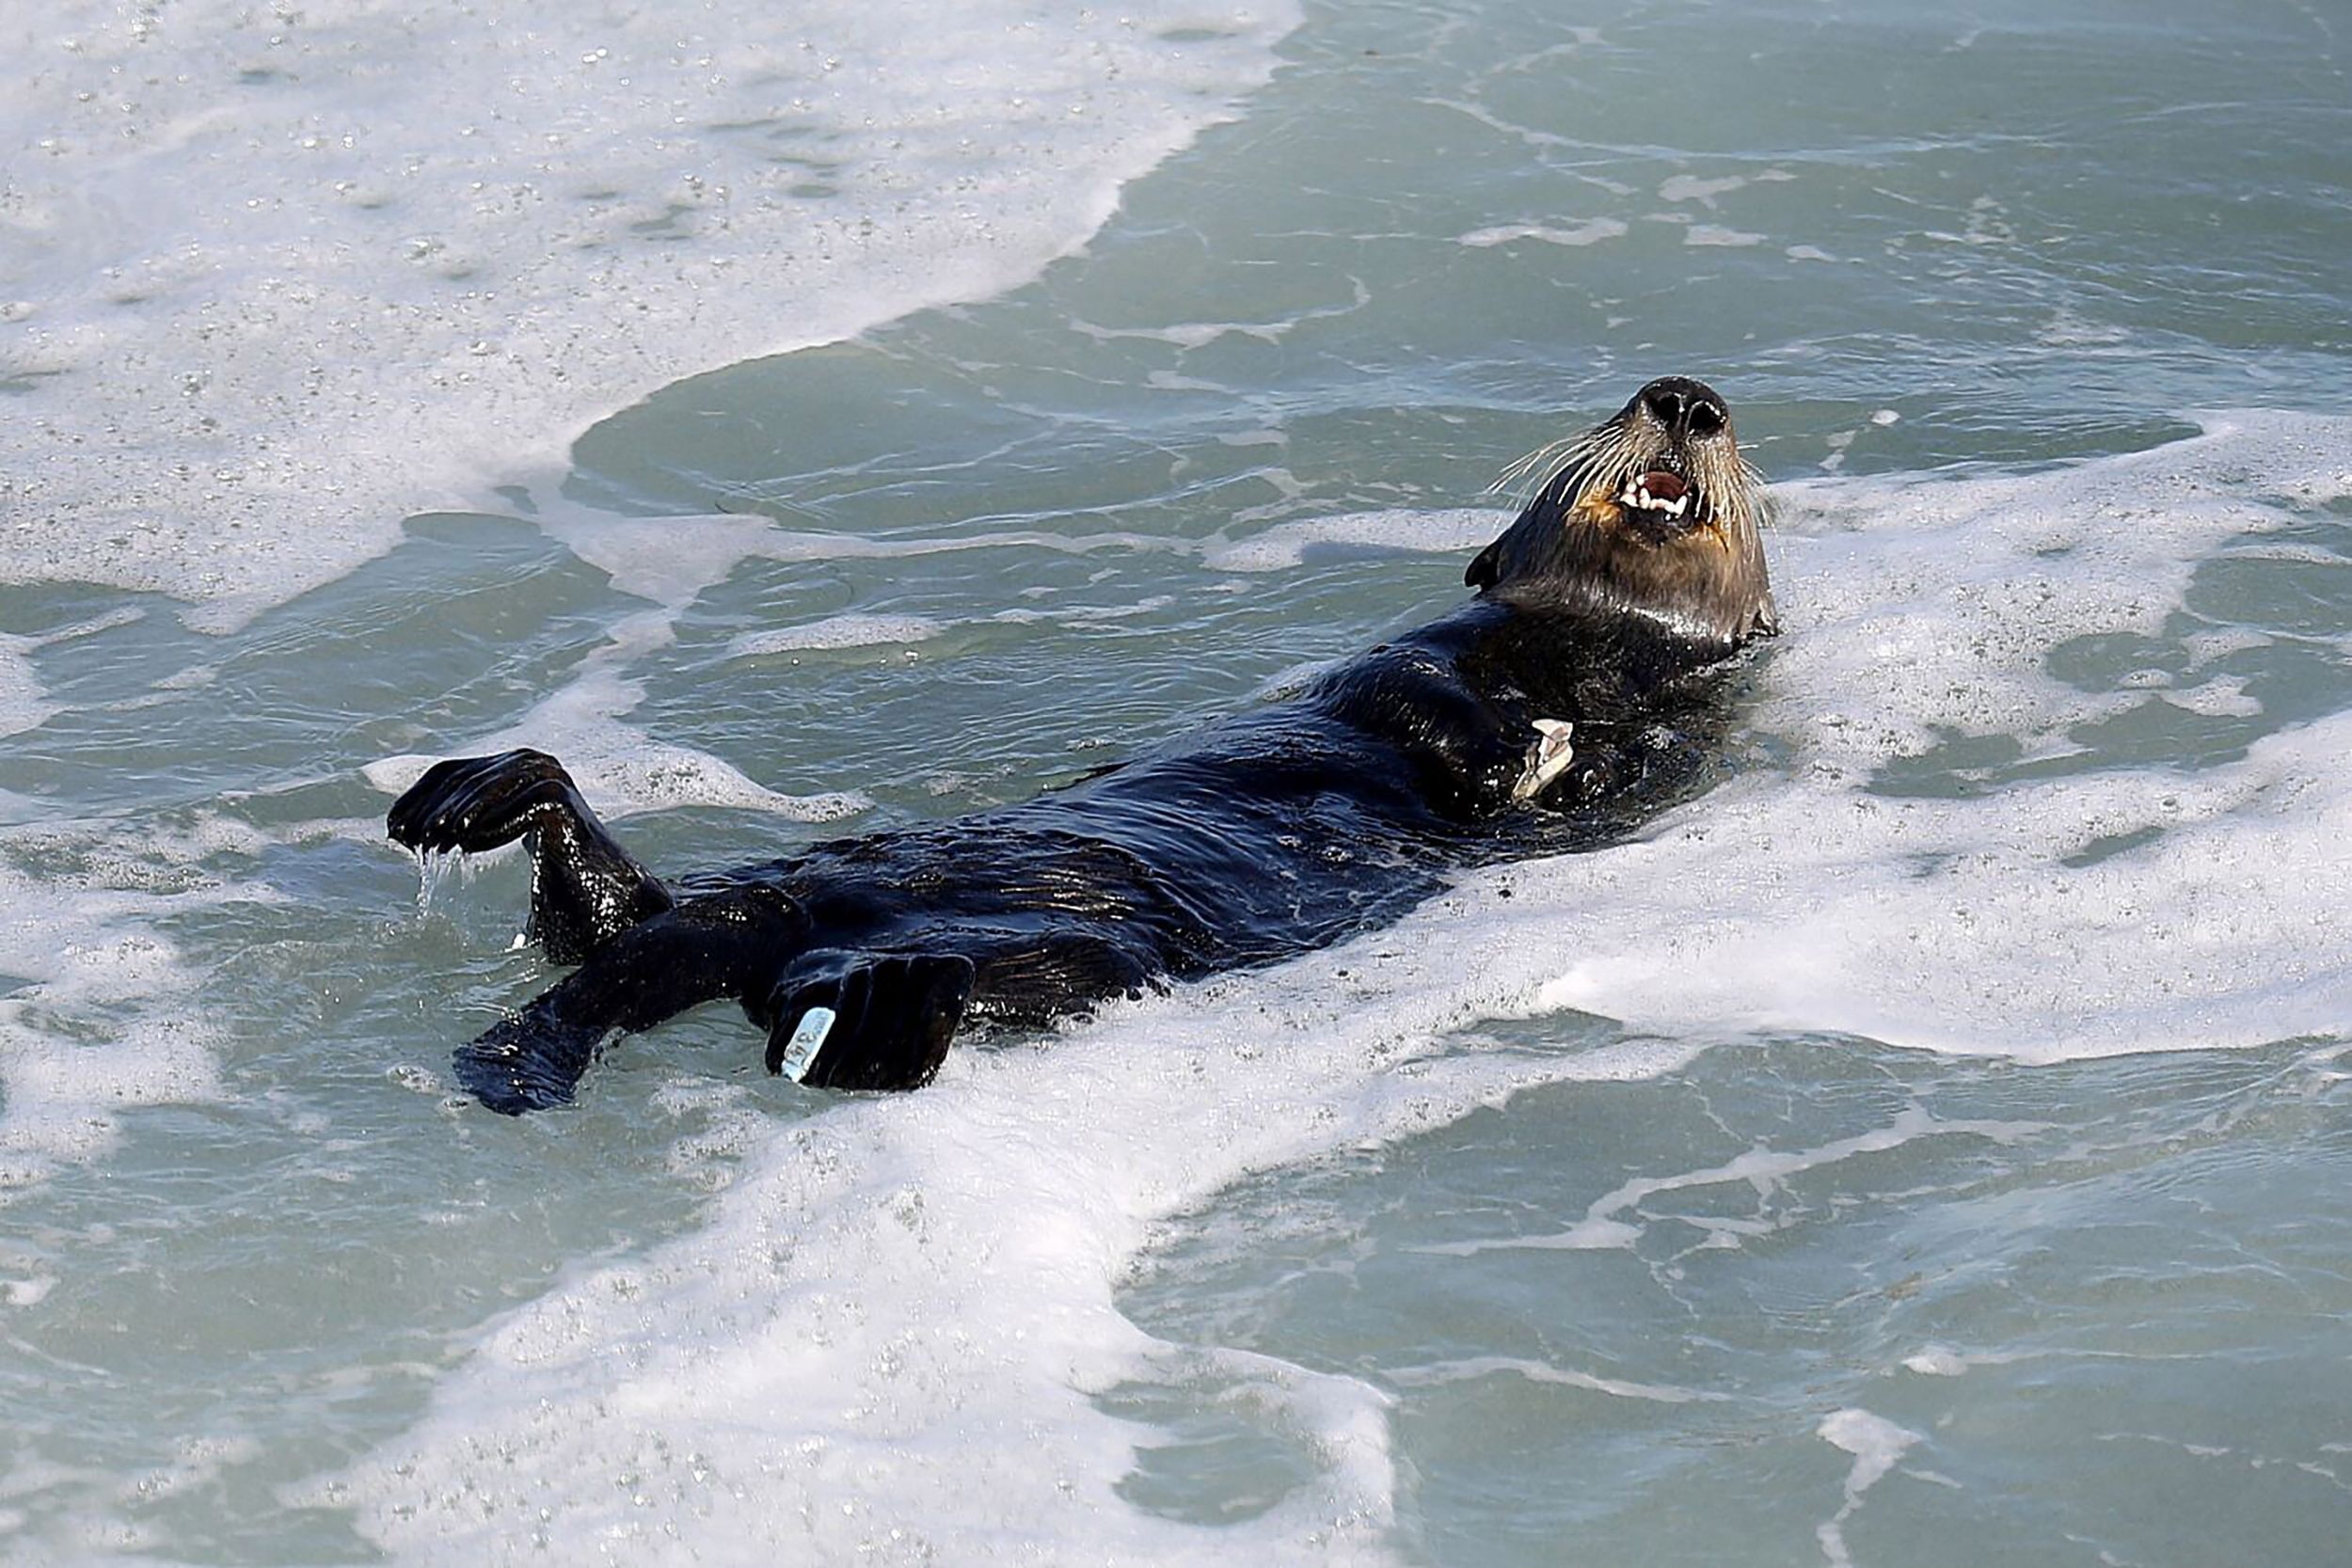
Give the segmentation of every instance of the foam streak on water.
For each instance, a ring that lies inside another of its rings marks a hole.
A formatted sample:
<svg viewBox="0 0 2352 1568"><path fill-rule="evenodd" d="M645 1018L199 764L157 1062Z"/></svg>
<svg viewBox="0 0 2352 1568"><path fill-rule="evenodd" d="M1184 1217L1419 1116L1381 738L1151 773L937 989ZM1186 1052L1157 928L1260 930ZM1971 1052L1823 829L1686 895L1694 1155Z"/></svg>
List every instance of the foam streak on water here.
<svg viewBox="0 0 2352 1568"><path fill-rule="evenodd" d="M456 3L120 6L89 1L17 11L0 26L0 48L25 76L0 110L0 143L14 150L0 227L0 427L11 458L0 502L0 581L77 579L174 594L208 627L229 626L389 548L406 512L472 502L551 462L588 421L694 371L839 338L926 305L989 296L1085 242L1114 208L1120 186L1184 143L1267 71L1270 46L1295 20L1282 1L1232 9L1147 5L1043 16L1015 3L942 7L840 3L500 12Z"/></svg>

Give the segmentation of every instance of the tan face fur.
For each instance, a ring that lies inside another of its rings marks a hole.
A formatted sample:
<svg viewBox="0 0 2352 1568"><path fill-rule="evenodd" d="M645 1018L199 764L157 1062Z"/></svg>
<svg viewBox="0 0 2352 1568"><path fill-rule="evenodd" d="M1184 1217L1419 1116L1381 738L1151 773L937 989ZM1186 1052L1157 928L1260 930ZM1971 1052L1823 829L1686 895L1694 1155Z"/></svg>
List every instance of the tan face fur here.
<svg viewBox="0 0 2352 1568"><path fill-rule="evenodd" d="M1523 602L1560 597L1650 615L1693 636L1736 642L1776 629L1760 535L1765 508L1760 478L1740 455L1726 405L1709 388L1684 377L1665 377L1649 383L1616 414L1580 436L1539 453L1527 466L1558 462L1558 467L1512 529L1471 568L1471 583Z"/></svg>

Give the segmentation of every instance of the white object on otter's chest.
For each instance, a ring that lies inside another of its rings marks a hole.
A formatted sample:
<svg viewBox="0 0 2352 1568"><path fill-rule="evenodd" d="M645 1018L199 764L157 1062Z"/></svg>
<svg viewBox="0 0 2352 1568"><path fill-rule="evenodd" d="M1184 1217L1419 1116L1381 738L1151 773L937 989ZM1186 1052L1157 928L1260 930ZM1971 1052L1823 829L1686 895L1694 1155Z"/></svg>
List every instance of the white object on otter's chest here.
<svg viewBox="0 0 2352 1568"><path fill-rule="evenodd" d="M1511 789L1514 801L1531 800L1551 783L1575 760L1571 742L1573 722L1549 719L1533 721L1538 738L1527 749L1523 772Z"/></svg>

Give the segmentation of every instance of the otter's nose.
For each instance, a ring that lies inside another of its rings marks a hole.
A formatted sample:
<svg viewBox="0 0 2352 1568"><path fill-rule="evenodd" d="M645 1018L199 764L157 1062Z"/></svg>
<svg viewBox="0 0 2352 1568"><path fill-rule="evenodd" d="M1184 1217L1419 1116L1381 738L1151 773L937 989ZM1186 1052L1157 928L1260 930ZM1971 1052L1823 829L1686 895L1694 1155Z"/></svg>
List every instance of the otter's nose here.
<svg viewBox="0 0 2352 1568"><path fill-rule="evenodd" d="M1647 409L1677 440L1690 436L1709 436L1724 428L1727 418L1721 404L1709 396L1685 387L1662 384L1646 389L1643 395Z"/></svg>

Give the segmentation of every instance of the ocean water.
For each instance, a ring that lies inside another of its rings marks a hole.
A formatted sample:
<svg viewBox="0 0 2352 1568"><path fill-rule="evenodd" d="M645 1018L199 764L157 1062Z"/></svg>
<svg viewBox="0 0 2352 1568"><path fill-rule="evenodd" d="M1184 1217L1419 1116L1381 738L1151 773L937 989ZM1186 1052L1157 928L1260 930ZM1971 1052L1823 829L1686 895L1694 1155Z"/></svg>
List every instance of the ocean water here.
<svg viewBox="0 0 2352 1568"><path fill-rule="evenodd" d="M0 117L0 1561L57 1562L2333 1564L2352 1522L2352 15L2290 3L1178 3L1080 10L1006 0L663 8L63 3L0 18L14 83ZM958 1053L920 1095L854 1100L778 1084L729 1007L616 1045L569 1111L510 1122L453 1093L447 1052L552 977L517 942L529 871L513 852L425 869L381 840L383 808L430 758L526 742L557 752L651 864L678 871L1018 798L1171 734L1459 598L1462 561L1507 518L1495 476L1669 371L1712 381L1778 498L1770 548L1787 634L1747 664L1730 778L1619 847L1474 875L1399 925L1328 952Z"/></svg>

